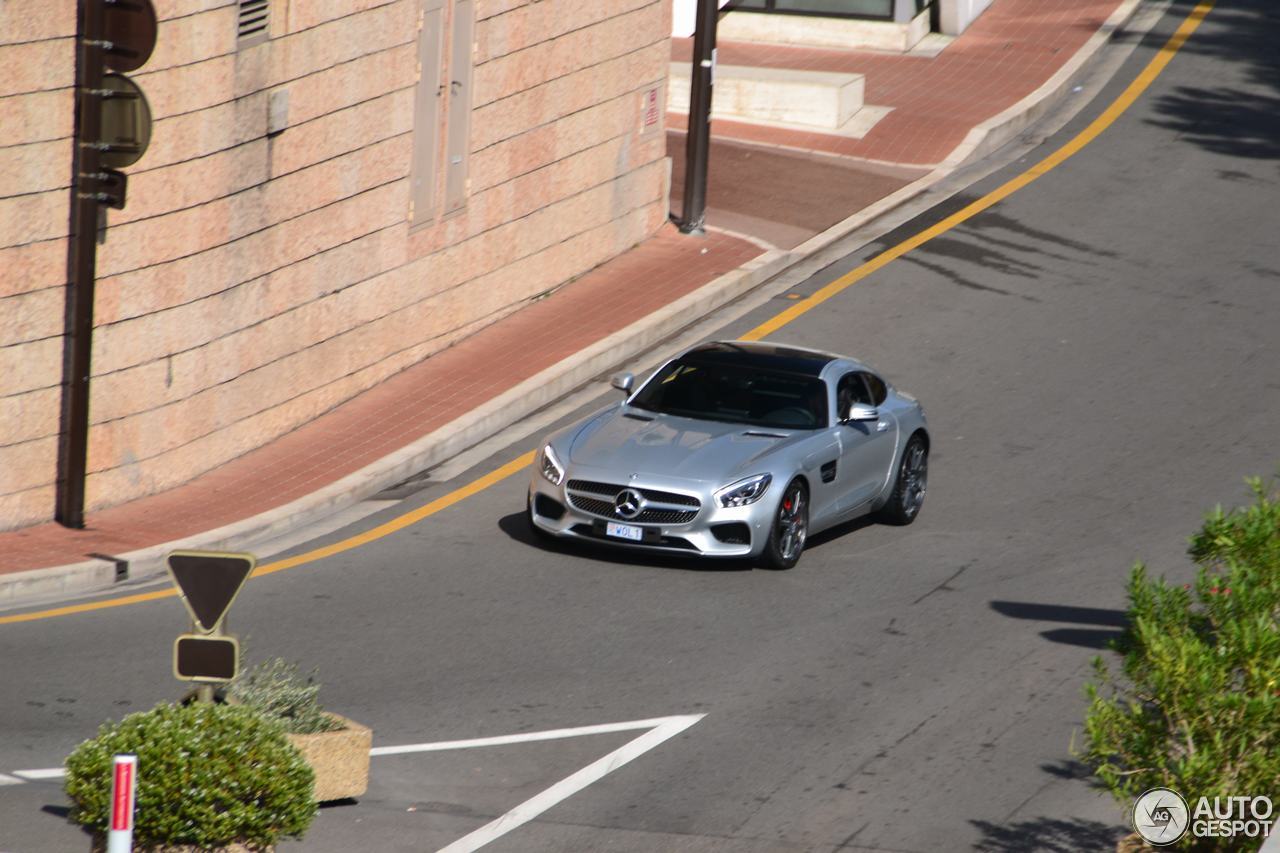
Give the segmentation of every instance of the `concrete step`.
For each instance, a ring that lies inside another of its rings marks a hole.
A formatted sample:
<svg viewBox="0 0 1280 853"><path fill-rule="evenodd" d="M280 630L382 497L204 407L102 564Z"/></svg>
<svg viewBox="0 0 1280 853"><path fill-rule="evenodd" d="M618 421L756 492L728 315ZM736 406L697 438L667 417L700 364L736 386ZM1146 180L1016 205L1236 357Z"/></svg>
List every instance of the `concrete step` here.
<svg viewBox="0 0 1280 853"><path fill-rule="evenodd" d="M744 121L804 126L832 132L842 128L863 107L864 75L787 69L720 65L715 69L712 117ZM691 68L689 62L672 62L670 68L668 109L688 113Z"/></svg>
<svg viewBox="0 0 1280 853"><path fill-rule="evenodd" d="M723 14L717 25L717 40L736 40L789 45L864 50L877 50L903 53L911 50L929 31L929 13L925 11L906 22L864 20L810 15L774 14L738 10Z"/></svg>

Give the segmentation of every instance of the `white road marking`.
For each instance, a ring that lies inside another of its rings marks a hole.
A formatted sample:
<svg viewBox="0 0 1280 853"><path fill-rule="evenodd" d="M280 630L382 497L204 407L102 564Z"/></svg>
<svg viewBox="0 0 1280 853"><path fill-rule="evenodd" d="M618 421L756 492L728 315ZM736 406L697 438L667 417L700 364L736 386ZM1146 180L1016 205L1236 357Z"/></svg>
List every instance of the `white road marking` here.
<svg viewBox="0 0 1280 853"><path fill-rule="evenodd" d="M62 778L65 774L64 768L50 768L46 769L42 769L20 770L14 771L14 775L27 780L38 780Z"/></svg>
<svg viewBox="0 0 1280 853"><path fill-rule="evenodd" d="M383 747L376 747L370 750L371 756L388 755L505 745L518 743L549 740L644 729L654 729L675 720L692 719L694 723L704 715L692 715L692 717L679 716L552 730L486 738Z"/></svg>
<svg viewBox="0 0 1280 853"><path fill-rule="evenodd" d="M373 757L515 744L639 730L647 731L529 799L487 824L442 849L437 853L470 853L529 821L608 774L699 722L706 714L693 714L483 738L371 748L370 753ZM62 778L65 774L64 767L13 771L13 775L0 774L0 785L14 785L22 782Z"/></svg>
<svg viewBox="0 0 1280 853"><path fill-rule="evenodd" d="M560 730L554 732L532 733L526 740L550 739L546 735L564 737L652 727L648 731L517 806L503 815L442 849L437 853L470 853L527 822L611 772L698 722L705 714L676 716L638 722Z"/></svg>

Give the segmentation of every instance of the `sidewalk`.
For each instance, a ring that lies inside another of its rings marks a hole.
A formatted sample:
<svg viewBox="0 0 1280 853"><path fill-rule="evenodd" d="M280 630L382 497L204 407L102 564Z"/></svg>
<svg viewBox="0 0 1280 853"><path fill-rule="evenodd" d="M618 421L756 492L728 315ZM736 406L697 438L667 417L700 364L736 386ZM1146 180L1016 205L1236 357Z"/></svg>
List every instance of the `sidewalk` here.
<svg viewBox="0 0 1280 853"><path fill-rule="evenodd" d="M1103 40L1101 32L1132 12L1136 0L1079 0L1046 5L1042 0L996 0L971 29L934 57L720 42L720 63L848 71L866 74L868 103L893 108L862 139L720 120L713 124L707 237L689 239L668 225L650 240L333 410L304 427L176 489L88 515L86 530L75 531L50 523L0 534L0 607L42 596L108 587L118 579L144 577L163 571L163 554L173 548L235 549L238 543L304 524L387 487L469 446L650 346L818 250L887 208L921 191L966 157L1005 142L1034 117ZM683 179L683 116L669 117L675 211ZM689 58L689 39L673 39L673 58Z"/></svg>

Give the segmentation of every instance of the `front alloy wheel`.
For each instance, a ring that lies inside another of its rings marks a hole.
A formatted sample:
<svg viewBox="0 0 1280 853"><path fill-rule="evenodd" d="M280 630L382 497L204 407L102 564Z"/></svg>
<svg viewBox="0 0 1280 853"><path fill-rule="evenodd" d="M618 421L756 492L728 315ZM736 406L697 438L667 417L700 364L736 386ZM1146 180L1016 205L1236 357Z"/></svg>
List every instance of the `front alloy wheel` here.
<svg viewBox="0 0 1280 853"><path fill-rule="evenodd" d="M807 492L802 482L797 479L788 486L779 505L763 555L769 568L784 570L794 567L800 558L806 540L808 524L808 509Z"/></svg>
<svg viewBox="0 0 1280 853"><path fill-rule="evenodd" d="M909 525L915 520L924 501L927 487L928 465L928 449L923 438L919 435L914 435L904 450L893 492L880 514L881 521L896 525Z"/></svg>

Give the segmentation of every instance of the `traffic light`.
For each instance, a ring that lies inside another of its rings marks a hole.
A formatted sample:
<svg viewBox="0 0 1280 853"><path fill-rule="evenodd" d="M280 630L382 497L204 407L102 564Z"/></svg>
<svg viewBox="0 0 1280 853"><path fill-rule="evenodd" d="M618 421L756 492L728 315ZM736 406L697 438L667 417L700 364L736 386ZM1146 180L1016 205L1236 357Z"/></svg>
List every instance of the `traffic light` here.
<svg viewBox="0 0 1280 853"><path fill-rule="evenodd" d="M145 153L150 141L152 118L148 102L142 90L125 74L143 66L151 56L156 42L157 20L151 0L90 0L85 9L83 49L87 52L82 83L81 144L87 156L82 155L82 163L88 167L81 171L85 194L95 202L120 210L125 205L127 178L119 169L132 165ZM92 164L92 152L97 154L97 162Z"/></svg>
<svg viewBox="0 0 1280 853"><path fill-rule="evenodd" d="M70 276L65 328L64 379L55 517L58 522L73 529L83 528L89 423L89 391L96 278L96 249L103 205L120 210L126 204L127 178L119 169L137 162L150 144L151 113L143 92L124 74L142 67L150 57L156 43L157 19L151 0L78 0L80 13L76 63L75 176L71 189Z"/></svg>

